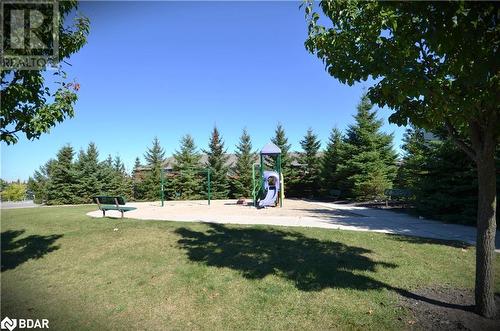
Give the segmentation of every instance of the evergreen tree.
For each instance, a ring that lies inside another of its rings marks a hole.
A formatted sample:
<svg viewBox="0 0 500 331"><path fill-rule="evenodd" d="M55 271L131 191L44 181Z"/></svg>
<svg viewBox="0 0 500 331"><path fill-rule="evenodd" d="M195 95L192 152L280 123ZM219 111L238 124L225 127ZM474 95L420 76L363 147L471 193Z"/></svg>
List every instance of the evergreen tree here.
<svg viewBox="0 0 500 331"><path fill-rule="evenodd" d="M397 185L404 188L410 188L414 194L416 208L418 213L427 217L455 223L476 225L478 180L475 165L471 159L448 138L443 134L435 135L436 139L430 141L425 139L423 130L416 128L409 128L405 134L403 147L404 155L401 166L398 170ZM500 164L500 147L497 151L497 165ZM497 184L500 178L496 176Z"/></svg>
<svg viewBox="0 0 500 331"><path fill-rule="evenodd" d="M425 216L446 221L465 224L475 224L477 213L477 191L478 187L477 176L474 163L448 138L441 141L433 141L428 143L427 153L423 157L423 163L408 164L407 167L411 170L410 174L416 176L410 179L414 186L416 197L416 207L419 213Z"/></svg>
<svg viewBox="0 0 500 331"><path fill-rule="evenodd" d="M216 126L214 128L210 138L208 150L203 150L207 155L207 161L206 166L211 170L211 195L213 199L224 199L228 198L229 191L228 170L229 170L227 164L228 157L226 153L227 151L224 147L224 142Z"/></svg>
<svg viewBox="0 0 500 331"><path fill-rule="evenodd" d="M281 164L283 177L285 188L285 194L289 196L297 196L300 192L295 188L298 180L297 174L291 165L293 160L290 154L290 150L291 146L288 142L285 131L281 123L278 124L275 130L275 136L270 140L281 149ZM274 162L271 162L271 166L272 166Z"/></svg>
<svg viewBox="0 0 500 331"><path fill-rule="evenodd" d="M137 170L142 167L139 157L136 157L134 164L134 171Z"/></svg>
<svg viewBox="0 0 500 331"><path fill-rule="evenodd" d="M313 197L318 195L318 191L320 187L320 161L318 154L321 144L316 135L310 127L305 136L300 142L303 152L300 153L299 162L301 165L301 170L299 175L300 179L300 184L301 190L306 197Z"/></svg>
<svg viewBox="0 0 500 331"><path fill-rule="evenodd" d="M114 175L113 160L112 156L108 154L108 157L104 161L100 162L99 167L100 168L99 175L99 181L102 185L102 195L114 195L115 189Z"/></svg>
<svg viewBox="0 0 500 331"><path fill-rule="evenodd" d="M288 175L290 172L290 168L291 158L289 153L291 146L288 142L288 138L286 137L286 133L281 123L278 123L275 132L275 136L270 140L281 149L281 162L282 170L284 175Z"/></svg>
<svg viewBox="0 0 500 331"><path fill-rule="evenodd" d="M52 171L54 168L56 161L51 159L42 166L40 166L39 170L36 170L33 175L28 182L28 189L35 194L34 202L39 204L47 202L48 198L48 189Z"/></svg>
<svg viewBox="0 0 500 331"><path fill-rule="evenodd" d="M202 178L205 176L199 172L200 160L200 155L197 151L197 148L193 139L190 135L186 135L181 138L180 145L180 149L174 153L175 164L173 170L179 173L173 178L174 183L174 187L176 194L176 198L185 199L198 199L202 197Z"/></svg>
<svg viewBox="0 0 500 331"><path fill-rule="evenodd" d="M81 203L92 203L92 197L101 194L102 188L102 184L99 179L99 177L101 170L98 159L99 155L97 147L94 143L90 143L87 148L86 152L80 151L75 167L76 175L76 181L75 200Z"/></svg>
<svg viewBox="0 0 500 331"><path fill-rule="evenodd" d="M338 168L340 163L342 162L343 144L343 139L341 131L336 128L333 128L330 134L328 142L323 156L321 160L321 173L323 194L327 195L330 190L340 188L338 180L339 180Z"/></svg>
<svg viewBox="0 0 500 331"><path fill-rule="evenodd" d="M253 185L252 170L253 165L256 161L256 153L252 151L252 147L251 138L246 129L243 129L243 131L236 149L235 180L234 179L235 191L235 198L243 197L248 198L252 196Z"/></svg>
<svg viewBox="0 0 500 331"><path fill-rule="evenodd" d="M128 200L132 198L133 194L133 187L132 180L126 171L124 164L119 156L115 156L113 161L114 175L114 194L121 196Z"/></svg>
<svg viewBox="0 0 500 331"><path fill-rule="evenodd" d="M412 127L407 129L403 137L403 143L402 148L404 153L403 156L402 163L398 169L395 181L395 185L400 188L410 189L413 193L417 191L422 177L424 173L424 167L430 152L430 145L425 142L423 130L415 127Z"/></svg>
<svg viewBox="0 0 500 331"><path fill-rule="evenodd" d="M76 174L73 162L74 153L73 148L69 145L68 145L61 148L57 154L57 158L52 169L47 191L47 204L71 204L76 202L74 191L76 187Z"/></svg>
<svg viewBox="0 0 500 331"><path fill-rule="evenodd" d="M357 108L357 113L355 116L356 123L348 128L345 140L345 152L343 156L343 161L339 166L339 174L342 178L342 189L350 196L357 199L371 199L383 196L384 190L391 187L396 173L396 154L393 149L392 144L393 136L380 131L383 122L376 117L376 111L371 111L373 106L365 94Z"/></svg>
<svg viewBox="0 0 500 331"><path fill-rule="evenodd" d="M144 181L143 175L141 171L142 169L142 165L140 161L139 157L136 157L133 170L133 196L134 200L141 200L145 198L145 194Z"/></svg>
<svg viewBox="0 0 500 331"><path fill-rule="evenodd" d="M159 139L155 137L152 144L152 147L148 149L144 155L149 172L145 176L144 182L145 194L145 198L149 200L159 200L161 192L161 173L164 161L165 161L165 150L161 147Z"/></svg>

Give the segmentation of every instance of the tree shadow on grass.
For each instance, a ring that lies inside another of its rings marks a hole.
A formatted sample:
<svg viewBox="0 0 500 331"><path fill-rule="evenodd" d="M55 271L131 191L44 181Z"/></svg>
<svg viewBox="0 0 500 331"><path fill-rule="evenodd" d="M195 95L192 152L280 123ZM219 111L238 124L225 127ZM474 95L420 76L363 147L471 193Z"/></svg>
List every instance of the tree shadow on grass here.
<svg viewBox="0 0 500 331"><path fill-rule="evenodd" d="M382 283L364 275L354 272L375 271L378 266L383 267L396 268L395 264L374 261L363 254L371 253L368 249L348 246L341 243L330 241L321 241L317 239L307 237L299 233L278 230L251 228L229 228L220 224L209 224L210 228L207 232L199 232L184 228L178 228L175 232L183 237L178 242L183 249L187 250L187 254L190 260L203 263L210 266L225 267L240 271L245 278L254 279L261 279L269 275L276 275L293 281L297 288L304 291L315 291L330 287L361 289L372 289L384 287Z"/></svg>
<svg viewBox="0 0 500 331"><path fill-rule="evenodd" d="M45 236L37 235L32 235L18 239L26 230L9 230L1 233L1 272L12 269L31 259L38 259L55 250L59 249L59 246L54 246L54 242L63 236L58 234Z"/></svg>
<svg viewBox="0 0 500 331"><path fill-rule="evenodd" d="M420 296L404 289L397 288L370 277L366 272L377 272L377 268L397 268L396 264L371 260L366 254L373 253L369 249L346 245L342 243L331 241L324 241L307 237L300 233L273 229L245 228L232 228L219 224L210 223L208 232L196 231L186 228L179 228L175 232L182 237L178 241L179 246L186 251L189 259L209 266L230 268L239 271L243 277L250 279L262 279L270 274L292 281L298 290L305 291L319 291L326 288L345 288L359 290L386 289L394 291L403 296L416 300L424 301L441 306L469 310L469 307L443 302Z"/></svg>
<svg viewBox="0 0 500 331"><path fill-rule="evenodd" d="M475 246L462 241L454 240L436 239L413 236L409 236L394 234L386 234L391 240L415 244L443 245L456 248L460 248L467 249Z"/></svg>

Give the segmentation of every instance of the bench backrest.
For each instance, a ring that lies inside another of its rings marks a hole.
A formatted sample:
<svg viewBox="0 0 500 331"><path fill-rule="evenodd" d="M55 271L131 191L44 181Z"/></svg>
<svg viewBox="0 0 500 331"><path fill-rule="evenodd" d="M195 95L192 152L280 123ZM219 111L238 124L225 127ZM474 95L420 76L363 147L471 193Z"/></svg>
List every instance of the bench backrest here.
<svg viewBox="0 0 500 331"><path fill-rule="evenodd" d="M118 204L119 205L125 205L126 203L125 199L123 197L119 196L96 196L95 195L94 200L97 204L104 205L116 205L117 202Z"/></svg>

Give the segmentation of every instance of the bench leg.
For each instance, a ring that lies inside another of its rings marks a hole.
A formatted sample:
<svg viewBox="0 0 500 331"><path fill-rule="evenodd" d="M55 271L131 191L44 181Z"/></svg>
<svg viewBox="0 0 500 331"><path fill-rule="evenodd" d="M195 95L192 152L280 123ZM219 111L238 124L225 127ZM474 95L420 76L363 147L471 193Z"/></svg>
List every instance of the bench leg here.
<svg viewBox="0 0 500 331"><path fill-rule="evenodd" d="M103 217L105 217L105 210L102 210L103 214Z"/></svg>
<svg viewBox="0 0 500 331"><path fill-rule="evenodd" d="M121 211L121 218L125 217L124 216L124 211Z"/></svg>

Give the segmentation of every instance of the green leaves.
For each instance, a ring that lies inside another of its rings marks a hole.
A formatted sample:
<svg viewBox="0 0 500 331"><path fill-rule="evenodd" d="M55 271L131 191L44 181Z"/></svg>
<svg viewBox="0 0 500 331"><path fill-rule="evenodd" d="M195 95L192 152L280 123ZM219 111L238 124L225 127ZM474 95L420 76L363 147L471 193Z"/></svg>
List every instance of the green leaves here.
<svg viewBox="0 0 500 331"><path fill-rule="evenodd" d="M495 96L500 93L499 74L495 64L498 58L499 28L495 23L499 19L497 7L492 3L478 5L470 2L453 2L449 3L415 2L322 1L319 5L325 17L330 21L332 27L318 26L318 12L306 11L309 36L305 43L306 49L320 58L324 63L328 73L343 83L351 85L371 77L377 81L369 90L369 99L380 106L389 106L397 113L390 118L398 124L410 122L424 124L427 128L442 127L444 118L440 113L444 111L451 112L450 116L457 119L454 124L459 127L478 117L485 117L480 113L484 110L491 113L499 111ZM453 77L452 86L444 83L447 77Z"/></svg>
<svg viewBox="0 0 500 331"><path fill-rule="evenodd" d="M23 133L30 140L39 138L42 134L46 133L58 123L74 116L74 106L77 100L77 93L80 87L79 83L67 81L66 74L61 67L50 77L46 70L22 70L1 70L1 87L0 140L12 145L18 141L18 134ZM77 1L59 1L61 18L59 29L59 60L63 61L79 50L85 45L90 28L90 23L88 18L76 15L73 26L64 19L77 7ZM46 85L52 85L60 86L54 90ZM53 78L52 82L46 83L45 78Z"/></svg>

